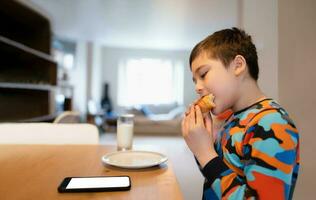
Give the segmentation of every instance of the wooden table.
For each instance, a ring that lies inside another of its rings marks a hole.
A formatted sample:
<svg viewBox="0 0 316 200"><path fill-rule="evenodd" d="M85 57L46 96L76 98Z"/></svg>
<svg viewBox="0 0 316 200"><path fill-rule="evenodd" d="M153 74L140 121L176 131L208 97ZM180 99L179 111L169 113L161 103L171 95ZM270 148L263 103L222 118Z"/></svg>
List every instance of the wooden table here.
<svg viewBox="0 0 316 200"><path fill-rule="evenodd" d="M170 161L159 166L150 168L133 170L117 168L109 166L104 167L101 162L102 155L115 150L115 146L89 145L0 145L0 200L18 199L20 200L33 199L46 199L77 199L75 200L87 199L91 200L98 199L106 200L111 199L127 200L131 199L140 200L153 200L157 199L166 200L172 200L183 199L180 189L171 165ZM79 176L102 176L107 176L128 175L131 179L132 186L130 191L89 193L58 193L57 188L64 177Z"/></svg>

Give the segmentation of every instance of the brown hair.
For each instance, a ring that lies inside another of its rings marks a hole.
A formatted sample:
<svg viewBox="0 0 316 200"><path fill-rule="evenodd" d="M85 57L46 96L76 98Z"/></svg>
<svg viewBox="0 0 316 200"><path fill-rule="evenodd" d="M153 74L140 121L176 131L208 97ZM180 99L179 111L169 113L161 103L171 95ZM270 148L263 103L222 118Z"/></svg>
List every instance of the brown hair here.
<svg viewBox="0 0 316 200"><path fill-rule="evenodd" d="M207 53L213 58L220 59L225 66L227 67L234 58L238 55L240 55L244 57L246 61L250 75L254 80L258 80L259 69L258 64L258 58L256 48L252 41L251 35L246 34L243 30L233 27L234 28L221 30L214 33L203 40L196 45L191 52L190 59L190 67L192 64L193 60L197 57L203 52Z"/></svg>

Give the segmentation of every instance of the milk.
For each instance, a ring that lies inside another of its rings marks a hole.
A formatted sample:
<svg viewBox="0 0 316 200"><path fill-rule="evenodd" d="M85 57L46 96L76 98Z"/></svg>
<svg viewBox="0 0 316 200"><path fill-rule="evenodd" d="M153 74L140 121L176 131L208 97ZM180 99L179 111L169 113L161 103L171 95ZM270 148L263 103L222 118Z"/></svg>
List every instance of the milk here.
<svg viewBox="0 0 316 200"><path fill-rule="evenodd" d="M117 145L119 150L127 150L132 148L133 138L133 124L129 124L120 123L117 127Z"/></svg>

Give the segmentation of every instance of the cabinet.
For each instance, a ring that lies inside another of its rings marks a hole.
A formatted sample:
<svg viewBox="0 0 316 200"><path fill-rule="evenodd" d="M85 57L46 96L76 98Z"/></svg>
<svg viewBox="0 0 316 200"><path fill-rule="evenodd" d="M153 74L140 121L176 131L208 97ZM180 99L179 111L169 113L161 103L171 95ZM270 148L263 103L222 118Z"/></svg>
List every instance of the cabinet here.
<svg viewBox="0 0 316 200"><path fill-rule="evenodd" d="M55 111L55 93L57 81L57 65L53 60L50 54L51 50L51 33L49 20L35 11L20 3L15 1L0 1L0 122L7 121L25 121L40 120L40 118L47 119L47 116L53 115Z"/></svg>

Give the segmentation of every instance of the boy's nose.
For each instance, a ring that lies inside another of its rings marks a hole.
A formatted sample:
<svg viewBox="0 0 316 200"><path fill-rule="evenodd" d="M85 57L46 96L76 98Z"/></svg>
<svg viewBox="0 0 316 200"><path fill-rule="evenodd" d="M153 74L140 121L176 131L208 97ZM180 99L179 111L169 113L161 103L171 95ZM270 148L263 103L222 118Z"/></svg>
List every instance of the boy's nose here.
<svg viewBox="0 0 316 200"><path fill-rule="evenodd" d="M201 84L197 83L195 86L195 90L197 94L201 96L203 93L203 88Z"/></svg>

